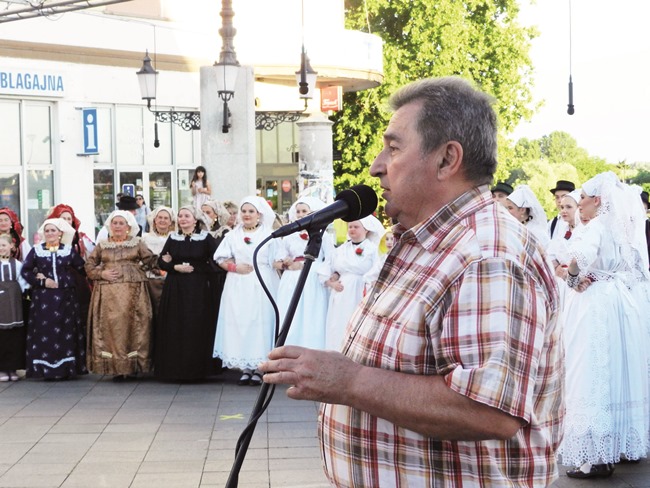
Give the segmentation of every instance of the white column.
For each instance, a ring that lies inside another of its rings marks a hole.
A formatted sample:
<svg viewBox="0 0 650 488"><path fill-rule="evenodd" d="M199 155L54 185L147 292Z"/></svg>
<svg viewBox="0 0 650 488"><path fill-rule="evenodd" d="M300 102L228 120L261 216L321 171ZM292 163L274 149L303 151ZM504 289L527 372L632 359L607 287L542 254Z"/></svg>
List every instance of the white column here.
<svg viewBox="0 0 650 488"><path fill-rule="evenodd" d="M223 103L217 92L216 72L218 68L214 66L207 66L200 69L201 87L201 150L202 164L206 169L212 188L212 198L219 201L231 200L238 204L245 196L255 195L256 181L254 81L253 68L249 66L240 66L233 97L228 103L231 114L230 120L231 126L228 133L222 133L223 117Z"/></svg>
<svg viewBox="0 0 650 488"><path fill-rule="evenodd" d="M332 123L322 112L317 112L310 115L307 119L297 122L299 129L299 169L298 180L300 192L300 196L312 196L320 199L328 204L333 202L334 191L333 178L333 152Z"/></svg>

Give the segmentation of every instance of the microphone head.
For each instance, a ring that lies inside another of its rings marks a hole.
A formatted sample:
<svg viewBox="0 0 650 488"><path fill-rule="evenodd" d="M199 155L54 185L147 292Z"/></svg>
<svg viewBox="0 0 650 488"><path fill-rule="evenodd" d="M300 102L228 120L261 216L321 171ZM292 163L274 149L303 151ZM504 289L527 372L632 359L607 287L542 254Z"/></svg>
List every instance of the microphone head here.
<svg viewBox="0 0 650 488"><path fill-rule="evenodd" d="M378 201L377 195L373 189L366 185L355 185L349 189L342 191L335 197L335 201L344 201L348 206L348 212L345 216L341 217L343 221L350 222L359 220L373 213L377 207Z"/></svg>

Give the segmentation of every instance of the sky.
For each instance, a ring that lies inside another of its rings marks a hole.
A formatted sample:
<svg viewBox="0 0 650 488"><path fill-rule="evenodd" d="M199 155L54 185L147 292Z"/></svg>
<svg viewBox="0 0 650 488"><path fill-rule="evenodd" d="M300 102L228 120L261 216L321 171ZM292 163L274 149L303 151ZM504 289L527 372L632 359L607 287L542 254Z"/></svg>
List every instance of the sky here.
<svg viewBox="0 0 650 488"><path fill-rule="evenodd" d="M536 139L557 130L569 133L592 156L604 158L611 164L626 160L628 164L650 161L650 0L538 0L532 4L530 0L519 0L521 9L519 19L523 25L536 25L540 35L533 40L530 52L535 72L533 94L535 101L544 103L529 122L522 122L511 136L516 140L521 137ZM567 115L569 71L570 65L572 70L575 115ZM571 37L569 26L569 12L571 12Z"/></svg>

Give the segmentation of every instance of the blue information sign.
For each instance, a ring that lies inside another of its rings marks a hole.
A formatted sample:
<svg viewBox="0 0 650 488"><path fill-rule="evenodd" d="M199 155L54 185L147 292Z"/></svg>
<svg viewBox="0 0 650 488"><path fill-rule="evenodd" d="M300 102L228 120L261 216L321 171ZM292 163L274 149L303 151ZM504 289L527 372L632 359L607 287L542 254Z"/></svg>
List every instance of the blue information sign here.
<svg viewBox="0 0 650 488"><path fill-rule="evenodd" d="M128 195L132 197L135 197L135 185L131 184L123 184L122 187L122 192L124 195Z"/></svg>
<svg viewBox="0 0 650 488"><path fill-rule="evenodd" d="M87 155L98 154L98 137L97 116L97 112L96 108L82 108L83 144L83 150L82 154Z"/></svg>

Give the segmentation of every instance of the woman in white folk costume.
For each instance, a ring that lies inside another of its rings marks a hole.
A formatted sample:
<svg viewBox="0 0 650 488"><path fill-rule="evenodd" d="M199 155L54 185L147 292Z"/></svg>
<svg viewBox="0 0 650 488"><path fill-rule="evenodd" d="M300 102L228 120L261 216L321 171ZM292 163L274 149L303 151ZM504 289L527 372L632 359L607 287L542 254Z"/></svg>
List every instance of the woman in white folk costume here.
<svg viewBox="0 0 650 488"><path fill-rule="evenodd" d="M621 459L636 460L647 455L649 444L649 410L647 355L648 347L647 328L643 326L641 312L629 289L640 251L635 241L630 209L627 203L626 188L612 172L600 174L583 184L579 207L582 214L591 219L584 229L572 237L569 248L570 259L566 284L578 293L567 303L564 315L564 338L566 353L566 414L563 440L558 452L563 464L576 466L566 474L572 478L606 477L614 471L613 464Z"/></svg>
<svg viewBox="0 0 650 488"><path fill-rule="evenodd" d="M347 324L356 308L363 298L366 280L365 276L373 267L378 259L378 243L385 230L379 220L371 215L358 221L348 222L348 240L334 251L329 269L325 270L328 277L326 285L331 289L326 324L326 348L337 350L341 347Z"/></svg>
<svg viewBox="0 0 650 488"><path fill-rule="evenodd" d="M322 350L325 346L325 322L327 314L328 293L324 283L325 279L317 271L328 263L334 250L333 241L329 233L325 231L322 235L322 242L319 255L312 265L300 299L285 343ZM283 270L279 285L277 302L280 313L280 323L283 324L286 313L305 262L304 252L309 238L307 230L285 236L278 246L278 252L276 256L276 263ZM289 220L292 222L324 208L325 204L319 199L312 197L301 197L292 206L289 211Z"/></svg>
<svg viewBox="0 0 650 488"><path fill-rule="evenodd" d="M506 207L510 213L520 222L526 226L528 230L532 233L545 250L551 240L548 234L546 215L540 203L528 185L519 185L506 199Z"/></svg>
<svg viewBox="0 0 650 488"><path fill-rule="evenodd" d="M568 252L570 243L573 236L580 231L581 224L579 216L578 204L581 198L581 190L577 189L562 197L560 203L560 217L564 223L564 234L559 236L556 232L555 238L551 239L547 250L547 254L553 265L560 293L561 310L565 308L567 297L574 292L566 286L567 272L568 265L571 259Z"/></svg>
<svg viewBox="0 0 650 488"><path fill-rule="evenodd" d="M265 360L274 343L275 327L275 315L271 304L256 276L253 265L253 255L257 246L270 235L275 217L274 213L266 201L260 197L250 196L243 199L240 205L240 223L231 231L226 234L214 255L214 259L227 273L226 279L219 309L213 356L221 358L224 367L242 369L239 385L250 384L256 386L262 383L261 373L254 371L256 367ZM277 274L272 266L276 253L275 249L276 241L272 240L260 250L257 257L260 273L271 293L275 293L274 285L277 281Z"/></svg>
<svg viewBox="0 0 650 488"><path fill-rule="evenodd" d="M164 206L158 206L148 216L149 226L150 232L143 234L142 239L153 254L159 257L162 250L171 232L175 231L176 221L176 217L174 212L171 208ZM165 278L166 272L161 270L157 265L146 273L148 280L149 290L151 297L154 316L154 321L157 316Z"/></svg>

